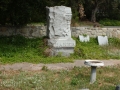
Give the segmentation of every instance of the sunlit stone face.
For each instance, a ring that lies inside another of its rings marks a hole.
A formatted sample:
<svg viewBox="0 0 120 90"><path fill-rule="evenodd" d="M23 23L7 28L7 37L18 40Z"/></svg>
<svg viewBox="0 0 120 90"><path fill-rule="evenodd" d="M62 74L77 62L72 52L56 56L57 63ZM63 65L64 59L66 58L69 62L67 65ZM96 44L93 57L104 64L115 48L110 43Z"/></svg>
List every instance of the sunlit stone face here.
<svg viewBox="0 0 120 90"><path fill-rule="evenodd" d="M58 39L66 39L71 38L71 32L70 28L71 20L72 15L71 8L63 6L56 6L54 7L50 7L46 8L48 9L48 18L49 16L48 21L48 26L47 24L49 33L49 38Z"/></svg>
<svg viewBox="0 0 120 90"><path fill-rule="evenodd" d="M65 12L65 18L66 20L71 22L72 14L71 9L70 8L66 8L65 10L66 14Z"/></svg>

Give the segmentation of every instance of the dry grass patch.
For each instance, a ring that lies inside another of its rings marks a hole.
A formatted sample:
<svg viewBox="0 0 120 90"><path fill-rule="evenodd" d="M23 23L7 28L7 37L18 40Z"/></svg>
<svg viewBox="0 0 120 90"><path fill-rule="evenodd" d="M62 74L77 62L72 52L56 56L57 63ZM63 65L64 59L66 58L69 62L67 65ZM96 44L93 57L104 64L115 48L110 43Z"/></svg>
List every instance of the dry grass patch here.
<svg viewBox="0 0 120 90"><path fill-rule="evenodd" d="M0 81L1 84L0 89L3 90L8 90L6 89L13 90L75 90L85 88L89 88L91 90L114 90L116 85L120 83L120 79L119 81L120 75L120 65L115 65L117 66L113 66L98 68L97 71L97 80L94 84L90 84L90 74L91 70L90 67L84 67L78 68L80 67L75 67L71 70L62 70L58 71L54 70L50 70L30 71L1 71L0 76L1 76Z"/></svg>
<svg viewBox="0 0 120 90"><path fill-rule="evenodd" d="M113 72L108 72L106 73L102 76L109 77L114 77L116 74Z"/></svg>

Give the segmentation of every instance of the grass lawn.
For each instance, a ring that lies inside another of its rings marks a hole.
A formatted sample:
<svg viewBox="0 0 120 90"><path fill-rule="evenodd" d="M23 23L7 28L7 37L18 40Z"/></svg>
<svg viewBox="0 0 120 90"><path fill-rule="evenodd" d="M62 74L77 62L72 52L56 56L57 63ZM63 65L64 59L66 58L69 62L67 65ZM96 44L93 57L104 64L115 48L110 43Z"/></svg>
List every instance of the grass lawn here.
<svg viewBox="0 0 120 90"><path fill-rule="evenodd" d="M13 36L7 37L1 36L0 39L0 63L10 63L23 62L38 63L48 63L63 62L72 62L72 59L68 58L66 60L66 57L46 57L44 54L44 50L48 47L44 45L43 38L37 38L31 39L25 38L21 36Z"/></svg>
<svg viewBox="0 0 120 90"><path fill-rule="evenodd" d="M115 90L116 84L117 86L120 82L120 65L117 66L103 67L97 69L97 79L95 83L94 84L90 84L90 68L88 67L80 67L82 68L75 67L71 70L66 70L52 71L47 69L47 67L40 71L34 71L30 72L26 71L27 72L23 71L19 70L20 71L0 71L0 90L35 90L77 90L85 88L89 88L89 90Z"/></svg>
<svg viewBox="0 0 120 90"><path fill-rule="evenodd" d="M114 90L116 85L120 83L119 77L120 79L120 65L117 66L106 67L98 68L97 71L97 80L94 84L90 84L90 68L88 67L80 67L82 68L75 67L71 70L52 71L47 69L47 67L42 67L44 68L40 71L31 71L33 72L24 71L18 70L20 71L3 71L5 70L0 71L0 90L50 90L78 90L84 88L88 88L91 90ZM120 59L120 39L114 38L109 38L109 45L105 46L99 46L96 38L90 38L90 42L80 42L78 38L72 38L76 40L76 46L74 49L75 53L68 57L57 56L53 57L46 57L43 52L48 47L44 45L43 38L28 39L21 36L13 36L7 37L1 36L0 39L0 62L1 64L22 62L41 63L48 63L67 62L71 62L75 59Z"/></svg>
<svg viewBox="0 0 120 90"><path fill-rule="evenodd" d="M21 36L12 36L8 37L0 36L0 63L4 64L5 63L15 63L22 62L39 63L52 63L67 62L71 62L76 59L109 59L120 59L120 39L114 38L109 38L109 45L107 46L99 46L97 40L97 38L92 38L91 37L90 42L80 42L78 38L72 38L76 40L76 47L74 49L75 53L73 54L69 57L63 57L59 55L60 56L50 57L51 56L47 57L44 54L44 52L47 47L47 45L46 47L43 41L43 38L37 38L31 39L25 38Z"/></svg>

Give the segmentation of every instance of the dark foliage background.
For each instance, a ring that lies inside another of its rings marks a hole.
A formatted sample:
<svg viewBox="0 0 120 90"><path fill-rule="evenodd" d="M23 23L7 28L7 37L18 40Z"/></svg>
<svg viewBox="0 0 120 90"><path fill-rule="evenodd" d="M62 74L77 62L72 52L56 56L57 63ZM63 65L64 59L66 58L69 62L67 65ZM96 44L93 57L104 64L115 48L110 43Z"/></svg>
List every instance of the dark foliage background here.
<svg viewBox="0 0 120 90"><path fill-rule="evenodd" d="M81 20L79 18L79 11L78 13L79 8L79 4L82 4L84 6L85 14L86 15L85 20L91 20L92 13L95 9L96 7L97 11L97 12L95 13L96 21L98 21L105 18L117 20L120 20L120 0L0 0L0 24L3 25L24 25L28 23L39 22L45 23L46 21L46 6L52 6L63 5L68 6L72 8L73 17L72 18L73 20L77 21ZM95 5L100 4L97 6Z"/></svg>

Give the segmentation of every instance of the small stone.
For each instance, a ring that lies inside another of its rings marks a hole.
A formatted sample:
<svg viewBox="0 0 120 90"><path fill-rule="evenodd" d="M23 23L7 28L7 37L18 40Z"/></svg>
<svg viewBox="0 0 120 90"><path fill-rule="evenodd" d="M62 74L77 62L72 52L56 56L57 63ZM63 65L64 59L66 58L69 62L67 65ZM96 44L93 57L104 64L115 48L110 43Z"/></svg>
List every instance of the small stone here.
<svg viewBox="0 0 120 90"><path fill-rule="evenodd" d="M120 90L120 85L117 85L115 90Z"/></svg>

